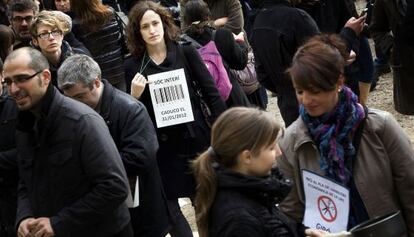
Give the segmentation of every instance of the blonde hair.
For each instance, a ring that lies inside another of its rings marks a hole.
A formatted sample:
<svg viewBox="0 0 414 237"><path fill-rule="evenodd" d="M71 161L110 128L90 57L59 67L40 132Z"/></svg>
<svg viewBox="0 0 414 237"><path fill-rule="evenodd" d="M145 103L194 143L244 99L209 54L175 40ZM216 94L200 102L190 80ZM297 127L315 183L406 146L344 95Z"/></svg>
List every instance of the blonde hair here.
<svg viewBox="0 0 414 237"><path fill-rule="evenodd" d="M281 128L274 116L267 112L255 108L235 107L226 111L217 119L212 128L211 147L195 159L192 164L193 171L197 182L195 202L196 219L199 230L200 237L208 237L208 222L209 210L214 202L217 187L215 174L213 166L213 162L217 162L221 167L228 168L234 167L237 163L237 158L240 153L245 150L249 150L254 154L258 154L265 147L274 142Z"/></svg>
<svg viewBox="0 0 414 237"><path fill-rule="evenodd" d="M53 29L57 29L61 31L64 35L70 31L70 28L71 24L67 22L66 18L62 16L60 16L52 11L48 11L44 10L39 13L36 17L36 18L33 22L30 27L30 31L31 35L35 38L37 38L38 33L37 31L38 27L42 25L51 27Z"/></svg>

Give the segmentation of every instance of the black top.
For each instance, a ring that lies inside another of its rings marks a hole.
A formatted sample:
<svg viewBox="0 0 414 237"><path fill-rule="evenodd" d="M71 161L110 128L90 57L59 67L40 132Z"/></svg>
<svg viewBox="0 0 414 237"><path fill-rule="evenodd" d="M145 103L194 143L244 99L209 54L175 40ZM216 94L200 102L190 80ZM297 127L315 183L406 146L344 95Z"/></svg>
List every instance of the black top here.
<svg viewBox="0 0 414 237"><path fill-rule="evenodd" d="M291 237L304 236L304 226L295 222L281 212L275 205L283 200L289 192L291 188L290 180L285 179L277 169L272 170L271 176L261 178L246 176L220 167L216 169L217 185L217 193L213 204L210 210L209 223L209 237Z"/></svg>
<svg viewBox="0 0 414 237"><path fill-rule="evenodd" d="M128 194L127 178L117 149L101 116L84 104L63 96L50 84L46 93L39 103L40 113L35 115L29 111L20 111L17 124L16 141L19 157L19 171L20 177L18 193L17 225L27 217L49 217L51 224L56 236L111 236L123 230L130 220L125 201Z"/></svg>
<svg viewBox="0 0 414 237"><path fill-rule="evenodd" d="M142 70L141 74L147 77L148 75L184 68L190 98L195 121L156 129L158 140L160 147L157 154L157 158L165 191L168 199L174 199L178 197L189 197L194 194L195 183L194 178L189 169L190 160L195 158L197 154L207 148L210 142L210 131L204 119L200 106L199 99L195 93L192 84L193 80L197 81L206 102L211 110L213 119L217 118L226 108L225 104L222 100L213 80L209 72L195 48L188 45L180 45L174 42L167 41L167 55L165 59L161 64L157 65L149 58L147 54L142 58L131 58L126 61L126 68L127 88L130 88L131 81L137 72ZM147 86L139 99L146 107L155 127L156 125L154 111L150 96L150 92Z"/></svg>
<svg viewBox="0 0 414 237"><path fill-rule="evenodd" d="M116 89L106 80L102 80L104 88L101 98L100 114L103 118L108 126L111 135L118 149L129 179L131 180L130 187L134 189L135 185L135 177L139 176L139 193L140 205L134 209L130 209L131 213L131 221L135 234L139 236L165 236L168 231L169 223L169 215L156 159L156 153L158 149L158 143L155 131L150 118L144 105L126 93Z"/></svg>

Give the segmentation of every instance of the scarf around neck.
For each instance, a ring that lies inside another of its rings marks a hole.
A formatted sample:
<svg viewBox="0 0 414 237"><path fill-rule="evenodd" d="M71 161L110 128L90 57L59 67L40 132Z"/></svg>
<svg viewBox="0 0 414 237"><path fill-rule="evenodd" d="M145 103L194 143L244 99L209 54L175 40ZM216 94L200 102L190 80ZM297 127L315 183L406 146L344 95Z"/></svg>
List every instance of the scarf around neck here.
<svg viewBox="0 0 414 237"><path fill-rule="evenodd" d="M327 113L317 117L310 116L302 105L300 107L300 115L307 127L313 139L318 145L320 156L320 167L325 172L326 176L347 186L352 175L352 161L356 155L356 151L352 142L355 133L360 123L365 117L365 112L363 107L358 102L358 97L347 87L343 87L339 94L338 103L332 112Z"/></svg>

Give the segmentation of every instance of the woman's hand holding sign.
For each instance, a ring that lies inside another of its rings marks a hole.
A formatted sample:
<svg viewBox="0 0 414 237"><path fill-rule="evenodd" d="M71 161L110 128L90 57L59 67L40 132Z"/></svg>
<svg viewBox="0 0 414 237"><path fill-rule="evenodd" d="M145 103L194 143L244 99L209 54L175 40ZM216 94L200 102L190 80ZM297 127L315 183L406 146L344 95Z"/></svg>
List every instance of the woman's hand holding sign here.
<svg viewBox="0 0 414 237"><path fill-rule="evenodd" d="M134 76L134 77L131 83L131 91L130 93L134 98L139 99L141 96L146 86L149 82L147 80L142 74L138 73Z"/></svg>

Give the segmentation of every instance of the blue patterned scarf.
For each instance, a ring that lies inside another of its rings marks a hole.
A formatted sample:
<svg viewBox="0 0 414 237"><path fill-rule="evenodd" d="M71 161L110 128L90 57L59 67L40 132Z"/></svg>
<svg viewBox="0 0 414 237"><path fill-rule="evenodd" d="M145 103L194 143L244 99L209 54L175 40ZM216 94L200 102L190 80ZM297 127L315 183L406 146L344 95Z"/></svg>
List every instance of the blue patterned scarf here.
<svg viewBox="0 0 414 237"><path fill-rule="evenodd" d="M354 134L360 123L364 119L365 115L364 109L358 102L357 96L347 87L343 87L339 95L338 103L332 112L324 114L318 117L311 117L304 108L302 104L300 107L300 116L307 126L314 141L319 145L320 159L320 166L327 176L347 186L352 174L351 166L353 158L356 156L356 151L352 142Z"/></svg>

